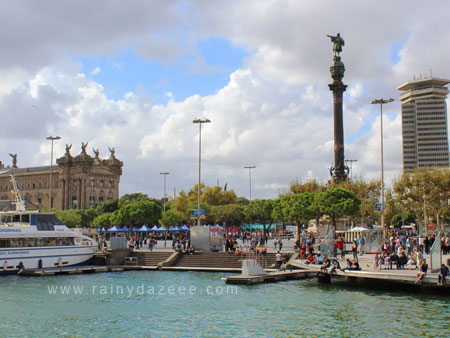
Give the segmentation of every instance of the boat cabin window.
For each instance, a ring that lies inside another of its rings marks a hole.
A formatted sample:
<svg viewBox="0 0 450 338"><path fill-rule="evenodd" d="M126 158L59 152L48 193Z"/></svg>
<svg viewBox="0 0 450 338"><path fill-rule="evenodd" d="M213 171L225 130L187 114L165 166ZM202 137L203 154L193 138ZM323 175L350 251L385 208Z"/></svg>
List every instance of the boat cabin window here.
<svg viewBox="0 0 450 338"><path fill-rule="evenodd" d="M36 241L36 246L46 246L46 239L44 238L37 238Z"/></svg>
<svg viewBox="0 0 450 338"><path fill-rule="evenodd" d="M55 246L57 245L57 241L56 238L47 238L47 241L46 246Z"/></svg>
<svg viewBox="0 0 450 338"><path fill-rule="evenodd" d="M34 238L25 238L24 241L24 247L32 247L36 246L36 239Z"/></svg>
<svg viewBox="0 0 450 338"><path fill-rule="evenodd" d="M0 239L0 248L6 248L27 247L35 247L58 246L71 246L75 245L73 237L56 237L54 238L20 238ZM88 240L86 245L91 245Z"/></svg>
<svg viewBox="0 0 450 338"><path fill-rule="evenodd" d="M10 247L23 247L23 239L21 238L14 238L10 239Z"/></svg>
<svg viewBox="0 0 450 338"><path fill-rule="evenodd" d="M41 215L32 215L32 220L31 224L36 226L37 230L40 231L54 231L54 225L60 225L63 223L54 215L47 215L43 214Z"/></svg>
<svg viewBox="0 0 450 338"><path fill-rule="evenodd" d="M30 221L30 215L26 214L22 215L22 222L25 223L29 223Z"/></svg>

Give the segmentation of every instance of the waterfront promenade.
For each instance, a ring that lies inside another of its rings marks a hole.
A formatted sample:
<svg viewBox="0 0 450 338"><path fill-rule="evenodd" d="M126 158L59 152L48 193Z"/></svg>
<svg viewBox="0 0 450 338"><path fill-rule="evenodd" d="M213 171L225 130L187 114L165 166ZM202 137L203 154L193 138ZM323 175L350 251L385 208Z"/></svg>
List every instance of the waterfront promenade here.
<svg viewBox="0 0 450 338"><path fill-rule="evenodd" d="M337 270L336 277L350 277L360 279L407 284L415 284L418 270L414 265L409 270L407 267L403 269L397 269L394 264L393 269L378 268L374 268L374 254L365 254L363 255L358 255L358 260L361 270ZM429 255L425 255L428 266L429 266L428 271L422 282L417 285L421 286L432 287L438 286L438 272L431 273L431 263ZM290 267L304 269L320 272L320 265L316 264L307 264L302 260L297 259L290 262ZM353 256L351 254L347 254L344 258L338 259L342 269L346 268L346 258L352 260ZM450 255L442 255L442 263L447 264L447 260L450 259ZM445 289L450 289L450 283L447 278L447 282L444 286Z"/></svg>
<svg viewBox="0 0 450 338"><path fill-rule="evenodd" d="M153 248L153 250L158 251L169 251L173 250L172 247L172 240L167 240L165 245L164 240L158 240L156 245ZM295 240L291 238L292 239L283 239L282 242L283 243L282 247L281 252L286 253L294 253ZM275 248L273 243L273 239L269 239L266 247L268 252L277 252L279 247ZM243 243L243 240L237 239L238 245L245 249L249 249L251 245L250 242ZM149 250L146 248L144 249L140 249L137 251L144 250Z"/></svg>

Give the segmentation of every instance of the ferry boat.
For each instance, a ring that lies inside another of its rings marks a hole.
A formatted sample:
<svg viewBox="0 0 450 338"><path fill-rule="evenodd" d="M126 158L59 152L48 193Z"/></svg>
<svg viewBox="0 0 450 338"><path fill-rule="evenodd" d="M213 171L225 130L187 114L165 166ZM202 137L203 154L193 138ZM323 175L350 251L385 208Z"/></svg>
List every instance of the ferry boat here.
<svg viewBox="0 0 450 338"><path fill-rule="evenodd" d="M0 212L0 274L17 274L23 269L58 267L70 266L86 264L93 256L98 246L96 241L84 235L72 231L57 218L54 213L25 210L25 204L20 195L13 175L12 174L13 192L15 198L16 210Z"/></svg>

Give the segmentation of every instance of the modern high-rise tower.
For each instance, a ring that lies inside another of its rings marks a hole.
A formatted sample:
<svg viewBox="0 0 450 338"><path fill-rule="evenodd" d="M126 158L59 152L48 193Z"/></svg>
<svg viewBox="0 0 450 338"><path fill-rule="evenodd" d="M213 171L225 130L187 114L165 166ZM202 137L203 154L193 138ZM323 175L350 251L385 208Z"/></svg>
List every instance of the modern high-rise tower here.
<svg viewBox="0 0 450 338"><path fill-rule="evenodd" d="M431 77L407 82L396 88L404 92L400 96L402 107L403 170L406 173L414 171L416 168L431 167L449 167L449 148L448 143L446 98L449 91L445 86L450 83L450 80Z"/></svg>

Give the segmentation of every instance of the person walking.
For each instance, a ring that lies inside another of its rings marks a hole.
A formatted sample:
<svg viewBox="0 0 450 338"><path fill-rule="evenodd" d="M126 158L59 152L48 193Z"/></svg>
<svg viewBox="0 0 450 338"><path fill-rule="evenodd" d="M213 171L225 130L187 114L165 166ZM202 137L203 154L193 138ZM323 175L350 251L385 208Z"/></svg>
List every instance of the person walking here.
<svg viewBox="0 0 450 338"><path fill-rule="evenodd" d="M357 254L357 240L358 242L357 238L354 238L352 246L352 254L354 259L356 260L358 259Z"/></svg>
<svg viewBox="0 0 450 338"><path fill-rule="evenodd" d="M276 269L280 270L279 269L281 268L282 258L280 251L277 251L276 258Z"/></svg>
<svg viewBox="0 0 450 338"><path fill-rule="evenodd" d="M340 253L341 258L345 258L344 242L342 238L342 237L339 236L336 242L336 243L338 250L339 255Z"/></svg>
<svg viewBox="0 0 450 338"><path fill-rule="evenodd" d="M420 236L418 241L419 249L422 254L424 253L424 240L423 236Z"/></svg>
<svg viewBox="0 0 450 338"><path fill-rule="evenodd" d="M362 235L359 239L359 254L362 255L363 255L364 251L365 240L363 236Z"/></svg>

